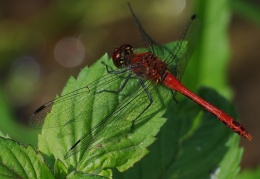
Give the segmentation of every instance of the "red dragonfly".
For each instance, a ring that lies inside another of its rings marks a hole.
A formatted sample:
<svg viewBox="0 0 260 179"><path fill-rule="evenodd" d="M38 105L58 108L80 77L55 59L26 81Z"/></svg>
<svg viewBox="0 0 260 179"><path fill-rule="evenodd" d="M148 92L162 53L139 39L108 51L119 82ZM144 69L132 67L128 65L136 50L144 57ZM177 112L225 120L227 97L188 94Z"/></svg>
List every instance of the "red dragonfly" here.
<svg viewBox="0 0 260 179"><path fill-rule="evenodd" d="M81 100L77 102L79 106L85 102L92 95L105 92L118 94L122 92L128 82L133 80L133 78L139 82L142 89L139 88L129 100L121 104L109 115L97 124L87 133L80 138L76 142L70 149L65 158L70 156L75 153L88 148L88 146L98 140L101 135L106 135L101 131L111 124L117 124L123 126L120 122L124 116L132 106L137 104L136 100L140 94L145 94L147 99L148 96L149 104L144 107L143 108L140 113L132 117L129 121L131 121L131 128L133 128L135 123L153 103L153 97L150 92L156 86L163 85L174 91L181 93L200 105L212 114L218 119L235 132L251 141L252 137L242 125L236 121L230 116L224 112L190 91L185 86L180 83L180 79L183 72L181 65L181 63L185 64L185 62L175 62L185 42L185 37L192 23L196 18L196 16L192 16L191 20L174 49L170 50L154 41L144 30L129 4L128 5L133 17L141 34L143 40L149 52L137 53L136 55L132 46L128 44L123 45L114 49L112 56L113 62L116 67L123 70L110 71L108 65L105 65L109 74L94 82L84 87L65 95L61 96L56 99L45 104L36 110L30 120L30 125L34 127L42 127L44 123L48 127L53 127L61 125L65 125L71 122L79 121L84 119L79 117L88 110L80 108L81 111L77 112L78 119L73 119L69 116L73 109L71 106L66 106L61 109L59 116L52 112L50 113L54 104L64 103L73 99L76 97ZM108 89L115 83L114 81L122 74L126 74L121 86L116 90L112 90ZM163 57L166 53L171 55ZM47 119L45 119L48 113L49 114ZM63 119L59 117L63 115ZM188 44L188 47L192 45Z"/></svg>
<svg viewBox="0 0 260 179"><path fill-rule="evenodd" d="M183 85L180 82L169 70L167 62L168 59L163 60L158 57L153 51L150 47L149 52L135 54L132 45L126 44L116 48L115 48L112 56L114 64L117 68L126 68L134 73L136 76L153 81L153 82L162 84L166 86L171 89L181 93L191 99L195 102L203 107L215 116L228 127L240 135L248 139L248 140L252 140L252 137L242 125L220 109L219 109L203 99L189 90ZM156 42L149 38L147 34L143 29L139 21L132 10L131 6L129 6L132 14L137 24L145 42L151 46L156 47ZM191 19L192 21L197 17L194 15ZM170 58L174 58L176 51Z"/></svg>

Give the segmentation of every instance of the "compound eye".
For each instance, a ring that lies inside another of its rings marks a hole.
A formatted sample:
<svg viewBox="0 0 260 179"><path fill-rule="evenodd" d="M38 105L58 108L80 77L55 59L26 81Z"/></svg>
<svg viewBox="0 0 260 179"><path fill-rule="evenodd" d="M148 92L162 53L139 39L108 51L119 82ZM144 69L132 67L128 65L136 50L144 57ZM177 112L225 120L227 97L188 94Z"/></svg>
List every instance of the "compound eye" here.
<svg viewBox="0 0 260 179"><path fill-rule="evenodd" d="M128 55L132 55L133 53L133 47L129 44L125 44L120 47L123 51L124 49L125 55L125 56Z"/></svg>
<svg viewBox="0 0 260 179"><path fill-rule="evenodd" d="M118 68L122 68L123 66L123 60L122 55L123 57L122 49L120 48L115 48L112 54L112 57L114 65Z"/></svg>

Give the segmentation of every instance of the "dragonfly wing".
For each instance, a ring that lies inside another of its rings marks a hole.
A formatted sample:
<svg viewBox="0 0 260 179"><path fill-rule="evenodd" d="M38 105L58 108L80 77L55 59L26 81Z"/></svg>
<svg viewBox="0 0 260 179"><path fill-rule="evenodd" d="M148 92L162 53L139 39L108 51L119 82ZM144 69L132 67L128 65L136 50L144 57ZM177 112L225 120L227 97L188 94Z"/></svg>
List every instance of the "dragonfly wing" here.
<svg viewBox="0 0 260 179"><path fill-rule="evenodd" d="M169 90L164 93L162 89L160 94L164 96L159 100L158 95L158 91L156 92L157 87L154 83L150 81L146 81L145 85L153 97L154 102L154 106L145 110L150 103L150 101L146 93L139 83L135 83L131 88L136 89L125 98L120 101L119 104L114 111L100 122L94 127L89 132L79 139L73 147L68 152L65 157L69 157L81 151L81 155L86 153L84 161L91 160L91 153L98 148L106 147L109 145L116 146L119 141L128 140L127 138L136 130L149 120L151 118L152 118L155 112L153 111L161 111L162 105L165 101L162 99L166 99L166 96L171 94ZM140 87L135 87L138 85ZM109 153L108 151L105 152Z"/></svg>
<svg viewBox="0 0 260 179"><path fill-rule="evenodd" d="M132 123L138 116L138 114L142 113L144 109L149 103L149 101L145 93L141 87L133 88L133 91L125 98L122 98L122 100L113 112L103 119L87 133L76 142L74 146L71 147L70 151L66 154L65 158L69 157L74 154L80 151L84 150L85 152L90 150L98 146L101 146L110 140L121 135L129 133L131 130ZM93 113L98 113L98 111L94 110ZM137 86L137 79L134 86ZM139 89L135 91L134 89ZM135 107L138 105L138 108ZM151 83L153 82L148 82Z"/></svg>
<svg viewBox="0 0 260 179"><path fill-rule="evenodd" d="M140 33L143 41L145 45L149 52L151 52L157 56L157 57L162 58L163 58L165 53L171 51L164 46L160 44L151 38L149 34L145 31L140 22L136 16L129 2L128 1L128 5L131 13L134 19Z"/></svg>
<svg viewBox="0 0 260 179"><path fill-rule="evenodd" d="M198 43L199 36L200 24L199 18L194 15L193 15L182 33L180 38L175 46L171 51L167 57L165 58L165 62L170 65L171 70L173 74L177 77L177 79L181 80L181 76L182 77L187 64L195 48Z"/></svg>
<svg viewBox="0 0 260 179"><path fill-rule="evenodd" d="M56 99L49 102L43 105L37 109L31 117L29 121L30 126L37 128L48 128L59 127L63 126L72 122L76 122L84 119L84 115L86 115L91 109L84 108L86 102L91 103L91 99L92 99L96 92L106 88L105 84L109 83L112 88L118 81L118 76L109 74L95 81L86 86L74 91L61 96L56 97ZM75 111L75 105L83 107ZM57 112L51 112L55 106Z"/></svg>
<svg viewBox="0 0 260 179"><path fill-rule="evenodd" d="M165 61L168 66L174 75L180 80L184 72L187 62L196 46L200 27L200 23L198 19L195 15L192 16L189 22L186 27L182 33L180 38L177 42L172 49L171 49L164 45L162 45L157 42L150 37L146 32L142 26L140 22L134 13L130 4L128 3L129 8L138 28L144 43L149 52L151 52L161 59L161 60Z"/></svg>

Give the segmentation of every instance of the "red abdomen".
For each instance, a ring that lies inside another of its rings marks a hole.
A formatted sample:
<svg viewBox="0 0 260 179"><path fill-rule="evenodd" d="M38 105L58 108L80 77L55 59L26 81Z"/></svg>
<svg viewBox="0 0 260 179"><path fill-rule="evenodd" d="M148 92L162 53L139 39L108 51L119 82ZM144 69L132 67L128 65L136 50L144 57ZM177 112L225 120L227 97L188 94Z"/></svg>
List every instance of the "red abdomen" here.
<svg viewBox="0 0 260 179"><path fill-rule="evenodd" d="M214 106L197 95L189 90L178 81L172 74L168 73L168 75L167 73L163 82L164 85L173 90L175 90L179 92L188 97L198 104L205 108L205 109L211 113L215 116L228 127L233 130L233 131L246 138L249 140L252 140L252 137L247 131L240 123L236 121L230 116L224 112L220 109Z"/></svg>

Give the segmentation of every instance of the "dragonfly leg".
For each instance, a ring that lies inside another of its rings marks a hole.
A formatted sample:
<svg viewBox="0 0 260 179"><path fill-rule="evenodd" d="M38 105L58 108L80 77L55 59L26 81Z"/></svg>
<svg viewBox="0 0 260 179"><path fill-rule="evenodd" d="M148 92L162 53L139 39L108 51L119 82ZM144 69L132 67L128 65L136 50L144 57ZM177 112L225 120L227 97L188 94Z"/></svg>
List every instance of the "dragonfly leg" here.
<svg viewBox="0 0 260 179"><path fill-rule="evenodd" d="M139 115L132 121L131 130L133 130L134 124L137 119L152 105L153 101L152 97L150 93L144 83L143 80L139 79L139 81L142 87L147 95L148 98L150 102L149 103Z"/></svg>
<svg viewBox="0 0 260 179"><path fill-rule="evenodd" d="M175 97L177 92L172 90L171 89L172 96L175 103L178 104L178 101Z"/></svg>
<svg viewBox="0 0 260 179"><path fill-rule="evenodd" d="M107 73L112 74L121 74L126 72L127 70L126 69L122 70L110 70L108 65L104 62L102 61L101 63L106 66L106 69Z"/></svg>
<svg viewBox="0 0 260 179"><path fill-rule="evenodd" d="M102 90L95 93L99 93L106 92L112 93L116 93L116 94L121 92L124 88L127 83L131 77L132 74L130 72L126 78L123 83L118 90Z"/></svg>

